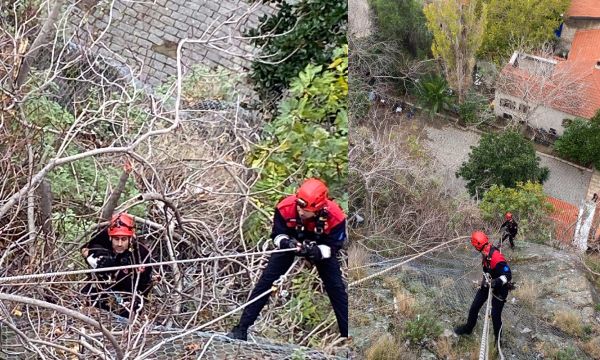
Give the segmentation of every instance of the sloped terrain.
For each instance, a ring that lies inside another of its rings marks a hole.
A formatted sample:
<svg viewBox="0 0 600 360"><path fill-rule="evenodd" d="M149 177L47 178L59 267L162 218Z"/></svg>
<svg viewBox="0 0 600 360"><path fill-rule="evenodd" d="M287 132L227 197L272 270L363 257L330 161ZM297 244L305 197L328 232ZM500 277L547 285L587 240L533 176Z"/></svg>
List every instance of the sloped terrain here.
<svg viewBox="0 0 600 360"><path fill-rule="evenodd" d="M479 254L463 246L442 251L389 273L367 284L357 292L360 296L351 297L353 308L359 300L365 310L359 314L352 314L351 327L359 351L364 352L386 333L390 333L406 350L406 358L429 359L470 359L477 353L481 336L483 309L473 335L458 339L452 332L453 327L465 321L469 307L481 277ZM543 245L519 242L517 251L506 250L506 255L510 262L518 289L510 293L508 301L503 312L502 350L506 359L589 359L598 358L599 315L595 305L597 299L593 288L587 279L577 256L566 250L559 250ZM427 317L434 320L419 323L419 317ZM420 332L414 333L414 324L420 325ZM382 271L381 267L372 272Z"/></svg>
<svg viewBox="0 0 600 360"><path fill-rule="evenodd" d="M240 359L247 360L270 359L342 359L346 350L340 349L340 354L334 355L291 344L277 343L265 338L251 338L247 342L229 339L222 333L198 331L176 338L185 330L160 326L151 326L131 328L127 327L125 319L102 313L103 324L112 331L118 341L131 342L131 346L127 346L125 358L164 359ZM111 359L116 357L115 351L111 348L110 343L101 337L99 333L71 319L61 319L46 316L30 321L16 317L7 322L29 337L30 342L23 342L7 324L0 324L0 359L38 359L42 355L61 358L96 358L101 355ZM106 344L106 353L95 353L91 350L86 350L80 345L82 341L89 342L99 341ZM48 337L49 340L65 349L39 347L35 350L36 337ZM77 352L79 355L72 354L67 349ZM160 342L173 338L173 341Z"/></svg>

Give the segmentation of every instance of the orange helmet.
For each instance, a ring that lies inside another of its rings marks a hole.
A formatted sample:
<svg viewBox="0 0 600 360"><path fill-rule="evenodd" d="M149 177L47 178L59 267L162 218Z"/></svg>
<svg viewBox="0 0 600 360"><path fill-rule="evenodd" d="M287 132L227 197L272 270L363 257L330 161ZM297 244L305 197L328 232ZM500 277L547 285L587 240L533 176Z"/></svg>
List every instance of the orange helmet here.
<svg viewBox="0 0 600 360"><path fill-rule="evenodd" d="M505 215L505 220L512 220L512 213L508 212Z"/></svg>
<svg viewBox="0 0 600 360"><path fill-rule="evenodd" d="M326 206L328 197L328 189L324 182L315 178L311 178L304 181L304 182L299 188L296 195L297 199L296 201L297 205L307 211L314 212L322 209Z"/></svg>
<svg viewBox="0 0 600 360"><path fill-rule="evenodd" d="M108 231L109 236L134 236L134 227L135 223L133 217L126 213L120 213L112 216Z"/></svg>
<svg viewBox="0 0 600 360"><path fill-rule="evenodd" d="M471 243L473 247L479 251L482 251L485 246L489 241L487 236L484 232L480 231L476 231L472 233L471 238Z"/></svg>

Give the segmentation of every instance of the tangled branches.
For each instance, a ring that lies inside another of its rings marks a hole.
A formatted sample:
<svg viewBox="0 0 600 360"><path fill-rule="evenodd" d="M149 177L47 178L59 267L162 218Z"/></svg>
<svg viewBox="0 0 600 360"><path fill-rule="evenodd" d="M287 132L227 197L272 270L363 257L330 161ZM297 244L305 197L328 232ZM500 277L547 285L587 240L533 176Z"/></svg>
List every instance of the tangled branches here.
<svg viewBox="0 0 600 360"><path fill-rule="evenodd" d="M260 115L241 106L252 99L240 80L225 92L215 86L210 72L191 79L197 83L190 87L185 78L188 69L181 65L183 46L178 47L178 78L153 93L142 85L139 70L123 62L117 66L112 59L120 58L104 44L103 32L84 34L71 29L68 20L75 8L64 1L45 2L37 8L19 3L10 9L4 0L0 9L16 16L3 18L2 27L10 30L0 35L0 115L0 172L0 278L17 274L44 273L86 267L78 249L111 211L127 211L136 216L138 239L150 248L156 261L198 258L234 253L256 253L238 258L159 266L154 270L162 276L141 316L125 326L106 314L85 306L79 292L84 282L81 276L49 277L42 281L2 284L1 325L18 346L10 351L30 351L42 358L61 358L88 353L100 358L136 358L160 339L160 334L193 329L244 304L268 257L255 252L268 248L266 233L257 243L246 240L242 226L253 212L262 210L253 198L252 189L262 169L247 165L246 154L262 136ZM305 345L334 344L336 335L329 333L334 317L317 317L316 324L308 329L305 318L285 314L299 304L277 296L274 308L264 313L256 328L265 334ZM229 17L206 31L200 40L191 41L221 51L225 39L217 35L223 26L238 26L257 8L253 5L240 15ZM303 273L297 282L283 284L283 289L313 294L316 270L305 271L303 265L296 267L290 277ZM207 329L221 331L229 328L235 318L228 317ZM216 99L227 106L200 107L193 105ZM118 332L112 347L106 340L105 329ZM204 349L218 341L211 338ZM108 2L110 17L114 2ZM185 89L194 89L197 99ZM212 85L198 87L204 81Z"/></svg>

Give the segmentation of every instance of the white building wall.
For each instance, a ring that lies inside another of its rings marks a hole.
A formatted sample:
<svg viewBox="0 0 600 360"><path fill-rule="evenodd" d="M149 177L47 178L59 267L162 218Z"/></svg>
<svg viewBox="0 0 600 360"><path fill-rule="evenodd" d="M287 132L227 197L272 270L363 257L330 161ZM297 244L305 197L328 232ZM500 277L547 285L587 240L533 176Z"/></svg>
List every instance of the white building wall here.
<svg viewBox="0 0 600 360"><path fill-rule="evenodd" d="M576 116L553 109L542 106L534 107L536 106L529 105L534 111L526 113L519 110L520 105L528 105L527 103L521 99L496 90L494 102L494 112L499 117L504 117L504 114L508 114L512 116L514 120L526 121L530 127L541 128L550 132L550 128L555 129L558 135L562 135L565 129L562 124L565 119L574 119ZM500 105L501 99L509 100L515 102L515 109L511 109Z"/></svg>

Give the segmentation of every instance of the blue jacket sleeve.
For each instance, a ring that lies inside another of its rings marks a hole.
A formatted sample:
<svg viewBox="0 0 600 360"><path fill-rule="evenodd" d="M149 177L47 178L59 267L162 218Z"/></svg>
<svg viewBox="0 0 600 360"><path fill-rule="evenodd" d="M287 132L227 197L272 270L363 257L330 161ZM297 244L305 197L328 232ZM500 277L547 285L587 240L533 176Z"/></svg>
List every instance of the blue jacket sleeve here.
<svg viewBox="0 0 600 360"><path fill-rule="evenodd" d="M338 224L329 231L329 232L323 239L324 244L329 246L336 251L340 250L343 246L344 242L345 242L347 237L346 230L346 220L344 220Z"/></svg>

